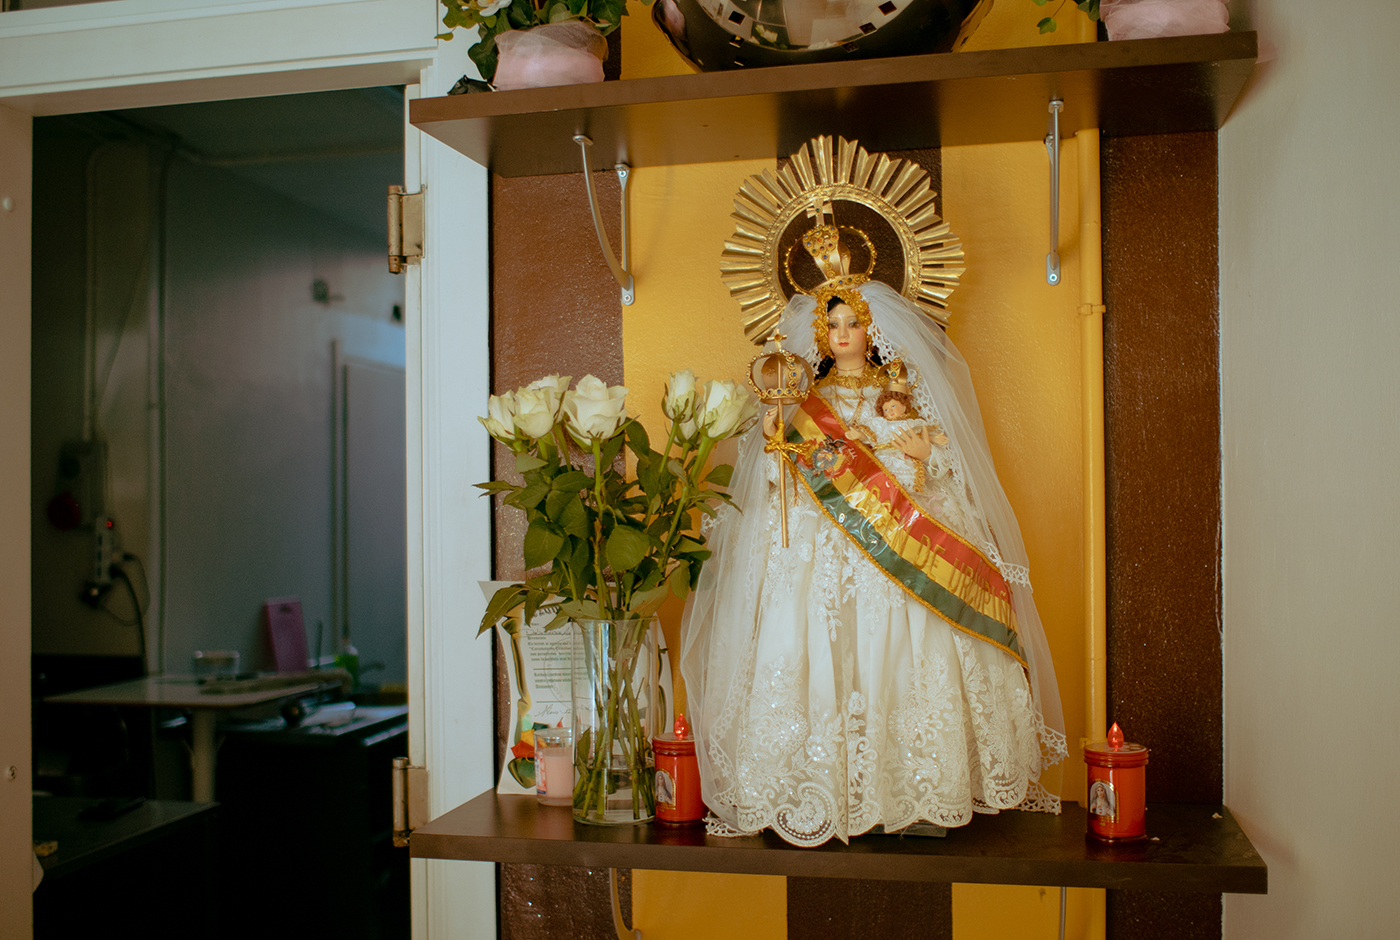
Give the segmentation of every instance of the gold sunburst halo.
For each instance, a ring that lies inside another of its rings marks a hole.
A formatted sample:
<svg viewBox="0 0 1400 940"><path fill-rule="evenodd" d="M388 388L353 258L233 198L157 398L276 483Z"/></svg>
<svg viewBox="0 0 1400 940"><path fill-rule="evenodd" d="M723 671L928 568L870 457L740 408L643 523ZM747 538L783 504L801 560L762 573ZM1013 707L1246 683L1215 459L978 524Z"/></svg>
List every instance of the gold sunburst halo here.
<svg viewBox="0 0 1400 940"><path fill-rule="evenodd" d="M734 200L735 233L726 241L720 264L722 279L739 305L745 336L760 346L775 327L788 297L781 280L782 266L779 241L793 220L818 202L861 204L881 216L895 233L902 252L903 295L942 327L948 325L948 299L965 270L963 246L937 212L929 172L913 161L868 152L856 142L822 135L803 144L780 171L765 170L743 182Z"/></svg>

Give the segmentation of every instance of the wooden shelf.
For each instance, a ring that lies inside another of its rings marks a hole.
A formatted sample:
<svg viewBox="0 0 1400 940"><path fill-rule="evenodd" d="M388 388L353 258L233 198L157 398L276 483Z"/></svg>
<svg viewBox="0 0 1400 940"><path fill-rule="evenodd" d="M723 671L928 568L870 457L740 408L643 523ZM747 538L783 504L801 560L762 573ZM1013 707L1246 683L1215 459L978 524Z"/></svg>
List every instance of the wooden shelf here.
<svg viewBox="0 0 1400 940"><path fill-rule="evenodd" d="M1114 137L1219 129L1240 93L1257 59L1257 36L1253 31L1204 36L1063 45L739 70L414 100L409 111L412 124L500 175L510 177L579 172L581 164L574 133L590 135L595 170L623 162L640 167L787 156L813 135L832 134L855 138L872 151L1038 140L1046 134L1048 100L1063 97L1062 136L1092 126Z"/></svg>
<svg viewBox="0 0 1400 940"><path fill-rule="evenodd" d="M1052 885L1159 891L1266 894L1268 869L1227 808L1200 804L1154 804L1148 808L1148 831L1159 840L1109 847L1087 839L1085 809L1067 804L1061 816L1012 812L980 817L942 839L866 835L846 845L834 841L817 848L797 848L771 834L734 838L707 837L702 826L671 830L655 826L599 827L576 824L568 807L544 807L531 796L501 796L490 790L411 833L410 854L414 857L609 868L633 868L883 880Z"/></svg>

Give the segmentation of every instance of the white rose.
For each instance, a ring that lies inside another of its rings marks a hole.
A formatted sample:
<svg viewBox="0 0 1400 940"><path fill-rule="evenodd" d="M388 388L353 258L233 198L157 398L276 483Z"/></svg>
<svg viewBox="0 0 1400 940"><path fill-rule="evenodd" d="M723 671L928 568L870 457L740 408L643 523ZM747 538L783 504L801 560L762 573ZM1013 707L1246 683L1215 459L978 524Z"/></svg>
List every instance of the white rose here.
<svg viewBox="0 0 1400 940"><path fill-rule="evenodd" d="M565 393L571 380L571 376L561 376L556 374L543 377L529 384L525 389L532 390L545 390L549 391L551 411L557 416Z"/></svg>
<svg viewBox="0 0 1400 940"><path fill-rule="evenodd" d="M682 420L690 416L694 405L696 393L696 376L689 369L672 373L668 381L663 402L663 413L672 420Z"/></svg>
<svg viewBox="0 0 1400 940"><path fill-rule="evenodd" d="M531 439L538 439L548 435L556 424L557 413L551 405L549 390L526 387L516 391L516 412L514 416L515 427L522 435Z"/></svg>
<svg viewBox="0 0 1400 940"><path fill-rule="evenodd" d="M493 15L511 4L512 0L495 0L479 7L480 15L484 17Z"/></svg>
<svg viewBox="0 0 1400 940"><path fill-rule="evenodd" d="M736 383L731 381L712 380L706 384L703 397L704 401L698 411L697 420L703 433L712 439L719 440L729 437L745 429L748 423L757 415L757 401Z"/></svg>
<svg viewBox="0 0 1400 940"><path fill-rule="evenodd" d="M488 416L477 418L486 428L491 436L503 442L514 441L514 420L516 405L514 393L509 392L499 396L493 395L488 398Z"/></svg>
<svg viewBox="0 0 1400 940"><path fill-rule="evenodd" d="M561 405L570 377L566 376L552 375L537 380L515 392L516 407L515 426L524 435L532 439L538 439L550 434L559 419Z"/></svg>
<svg viewBox="0 0 1400 940"><path fill-rule="evenodd" d="M565 393L563 407L571 433L583 444L588 444L593 440L602 440L611 438L626 419L625 404L626 386L610 387L592 375L588 375L579 381L576 389Z"/></svg>

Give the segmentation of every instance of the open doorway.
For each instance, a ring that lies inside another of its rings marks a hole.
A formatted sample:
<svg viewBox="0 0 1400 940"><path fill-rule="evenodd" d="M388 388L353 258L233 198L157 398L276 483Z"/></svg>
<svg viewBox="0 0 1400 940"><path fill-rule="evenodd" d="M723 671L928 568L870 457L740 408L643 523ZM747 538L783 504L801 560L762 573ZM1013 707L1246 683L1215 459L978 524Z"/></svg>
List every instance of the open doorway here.
<svg viewBox="0 0 1400 940"><path fill-rule="evenodd" d="M391 757L405 693L404 288L384 261L384 194L403 174L402 88L388 87L40 118L34 124L32 503L35 790L82 800L128 795L175 802L189 801L187 716L177 709L47 708L43 696L142 675L189 676L198 650L238 653L239 673L271 666L262 609L269 598L298 598L309 665L352 665L357 718L313 724L277 705L220 725L218 797L223 820L210 837L221 875L200 890L258 896L258 934L381 936L407 933L407 861L387 851L388 773L366 758ZM314 904L314 934L269 910L285 871L245 863L269 848L252 834L271 825L338 830L334 839L300 839L298 892L326 898L316 883L347 896L338 914ZM360 743L350 759L321 744L347 734Z"/></svg>

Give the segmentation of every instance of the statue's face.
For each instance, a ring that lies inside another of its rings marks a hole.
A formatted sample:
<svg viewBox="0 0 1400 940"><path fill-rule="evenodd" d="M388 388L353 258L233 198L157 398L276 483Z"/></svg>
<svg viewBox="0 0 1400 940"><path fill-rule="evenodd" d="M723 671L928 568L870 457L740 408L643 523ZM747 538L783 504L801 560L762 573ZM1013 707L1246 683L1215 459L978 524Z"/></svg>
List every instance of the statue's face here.
<svg viewBox="0 0 1400 940"><path fill-rule="evenodd" d="M863 362L866 356L867 344L866 330L860 323L856 313L849 305L842 303L830 310L828 316L828 340L832 355L838 367L851 368Z"/></svg>
<svg viewBox="0 0 1400 940"><path fill-rule="evenodd" d="M903 402L896 399L891 399L886 401L882 407L883 415L887 420L897 420L905 417L907 410Z"/></svg>

